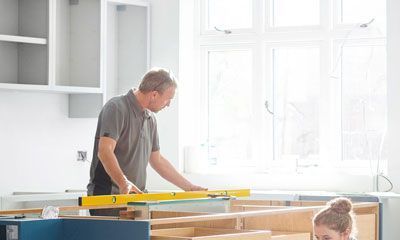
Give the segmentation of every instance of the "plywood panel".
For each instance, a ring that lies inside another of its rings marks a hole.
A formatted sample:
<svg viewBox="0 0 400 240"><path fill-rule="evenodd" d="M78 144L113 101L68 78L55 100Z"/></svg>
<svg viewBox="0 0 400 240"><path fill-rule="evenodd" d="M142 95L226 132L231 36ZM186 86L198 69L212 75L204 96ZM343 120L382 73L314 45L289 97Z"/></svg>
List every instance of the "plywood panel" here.
<svg viewBox="0 0 400 240"><path fill-rule="evenodd" d="M273 231L272 234L272 239L275 240L309 240L311 235L309 234L311 233L307 233L289 232L281 232Z"/></svg>
<svg viewBox="0 0 400 240"><path fill-rule="evenodd" d="M254 205L235 205L230 207L230 212L250 211L262 210L275 209L280 209L287 208L289 207L283 206L272 206Z"/></svg>
<svg viewBox="0 0 400 240"><path fill-rule="evenodd" d="M286 214L276 215L263 216L251 217L246 217L244 220L244 229L263 229L275 231L280 231L301 232L305 232L312 233L312 219L314 214L312 210L308 212L295 212Z"/></svg>
<svg viewBox="0 0 400 240"><path fill-rule="evenodd" d="M356 223L358 230L358 240L376 240L377 234L375 222L376 220L376 215L374 214L364 214L362 215L356 215Z"/></svg>
<svg viewBox="0 0 400 240"><path fill-rule="evenodd" d="M236 219L223 219L225 220L205 221L194 222L182 223L167 224L159 225L154 225L153 224L152 229L179 228L188 227L193 227L216 228L221 228L226 229L224 228L232 229L236 228ZM152 211L151 213L151 217L152 219L163 218L168 218L181 217L192 216L207 215L207 213L185 212L163 211Z"/></svg>
<svg viewBox="0 0 400 240"><path fill-rule="evenodd" d="M270 206L272 205L270 200L231 200L231 206L238 205L261 205Z"/></svg>
<svg viewBox="0 0 400 240"><path fill-rule="evenodd" d="M294 206L325 206L326 204L326 202L320 201L294 201L289 205Z"/></svg>
<svg viewBox="0 0 400 240"><path fill-rule="evenodd" d="M174 228L170 229L151 230L151 240L159 240L182 239L188 240L195 239L200 239L204 240L211 239L222 239L220 240L237 239L261 240L271 239L271 231L247 231L231 229L204 228L203 228Z"/></svg>

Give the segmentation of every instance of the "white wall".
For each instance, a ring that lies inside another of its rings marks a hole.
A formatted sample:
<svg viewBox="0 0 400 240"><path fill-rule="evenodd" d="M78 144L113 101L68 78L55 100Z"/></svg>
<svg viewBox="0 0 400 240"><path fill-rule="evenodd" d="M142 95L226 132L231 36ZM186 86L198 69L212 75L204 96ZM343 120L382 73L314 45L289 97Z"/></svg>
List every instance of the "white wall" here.
<svg viewBox="0 0 400 240"><path fill-rule="evenodd" d="M399 66L400 62L400 7L400 1L396 0L387 0L387 13L388 17L387 40L387 61L388 101L388 128L387 139L389 159L388 165L389 175L394 184L394 189L396 192L400 192L400 149L399 145L400 129L400 70Z"/></svg>
<svg viewBox="0 0 400 240"><path fill-rule="evenodd" d="M95 130L96 130L97 119L74 119L68 118L68 94L21 91L0 90L0 150L1 154L0 161L0 195L10 194L15 191L63 191L67 189L85 189L88 181L90 163L76 162L76 150L88 150L88 160L91 160ZM178 76L179 52L179 0L151 0L151 66L155 66L169 68ZM171 106L157 115L160 137L161 151L174 165L178 166L178 93ZM168 183L150 169L149 174L148 189L174 188L174 186Z"/></svg>
<svg viewBox="0 0 400 240"><path fill-rule="evenodd" d="M388 18L387 25L387 60L388 108L388 126L387 131L388 161L388 175L394 185L393 191L400 192L400 148L399 144L400 132L400 67L399 69L400 59L400 1L396 0L387 0L387 14ZM383 210L387 213L384 217L383 226L383 240L395 240L399 238L400 234L400 229L397 225L399 220L400 199L391 199L387 201L387 211Z"/></svg>
<svg viewBox="0 0 400 240"><path fill-rule="evenodd" d="M67 189L85 189L89 175L89 162L76 162L76 150L88 150L89 159L91 159L93 138L96 126L96 119L68 119L68 96L64 94L0 90L0 183L0 195L10 194L15 191L63 191Z"/></svg>

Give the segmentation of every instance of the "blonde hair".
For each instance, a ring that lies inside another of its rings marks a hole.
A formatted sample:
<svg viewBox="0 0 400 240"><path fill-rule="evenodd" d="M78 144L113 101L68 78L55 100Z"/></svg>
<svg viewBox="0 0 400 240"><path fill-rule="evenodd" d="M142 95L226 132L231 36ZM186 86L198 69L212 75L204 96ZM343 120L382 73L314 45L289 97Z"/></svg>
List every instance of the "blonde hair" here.
<svg viewBox="0 0 400 240"><path fill-rule="evenodd" d="M344 233L347 229L351 230L350 236L352 237L356 236L357 232L352 202L348 198L340 197L341 198L336 198L332 200L327 203L325 208L321 209L313 218L313 224L318 226L322 225L327 227L332 230L336 231L340 233Z"/></svg>

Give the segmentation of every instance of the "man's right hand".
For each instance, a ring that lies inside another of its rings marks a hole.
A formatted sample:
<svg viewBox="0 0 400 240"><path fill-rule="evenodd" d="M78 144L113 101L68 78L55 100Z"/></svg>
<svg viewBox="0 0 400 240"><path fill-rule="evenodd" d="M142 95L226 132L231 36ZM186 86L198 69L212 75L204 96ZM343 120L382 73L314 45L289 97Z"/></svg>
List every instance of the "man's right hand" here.
<svg viewBox="0 0 400 240"><path fill-rule="evenodd" d="M125 179L122 184L119 185L120 194L127 194L132 193L141 194L143 193L137 186L127 179Z"/></svg>

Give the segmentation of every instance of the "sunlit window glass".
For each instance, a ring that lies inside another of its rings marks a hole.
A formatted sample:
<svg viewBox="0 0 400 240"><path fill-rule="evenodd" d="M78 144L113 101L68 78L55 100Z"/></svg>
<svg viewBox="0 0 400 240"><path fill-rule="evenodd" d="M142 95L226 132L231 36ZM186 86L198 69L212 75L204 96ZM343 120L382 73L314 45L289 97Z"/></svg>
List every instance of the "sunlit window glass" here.
<svg viewBox="0 0 400 240"><path fill-rule="evenodd" d="M208 29L214 30L215 28L222 29L231 29L252 28L252 0L234 0L236 1L228 0L208 0Z"/></svg>
<svg viewBox="0 0 400 240"><path fill-rule="evenodd" d="M367 160L374 161L382 157L382 143L385 132L386 122L386 76L385 72L386 64L386 54L384 46L372 46L351 46L343 47L342 62L342 134L343 156L343 160Z"/></svg>
<svg viewBox="0 0 400 240"><path fill-rule="evenodd" d="M319 0L273 0L273 15L272 24L274 27L297 26L318 25L320 24L319 5Z"/></svg>
<svg viewBox="0 0 400 240"><path fill-rule="evenodd" d="M209 121L208 125L209 147L209 160L211 165L217 165L234 166L250 164L252 159L251 152L252 145L251 144L252 137L251 132L252 127L251 122L253 118L252 106L252 52L249 50L236 50L234 51L213 51L209 52L209 69L208 90L209 98L208 107Z"/></svg>
<svg viewBox="0 0 400 240"><path fill-rule="evenodd" d="M274 97L275 101L274 110L274 156L275 160L302 160L316 158L319 153L319 129L320 83L320 57L319 48L313 47L303 48L278 48L273 51L274 89Z"/></svg>

